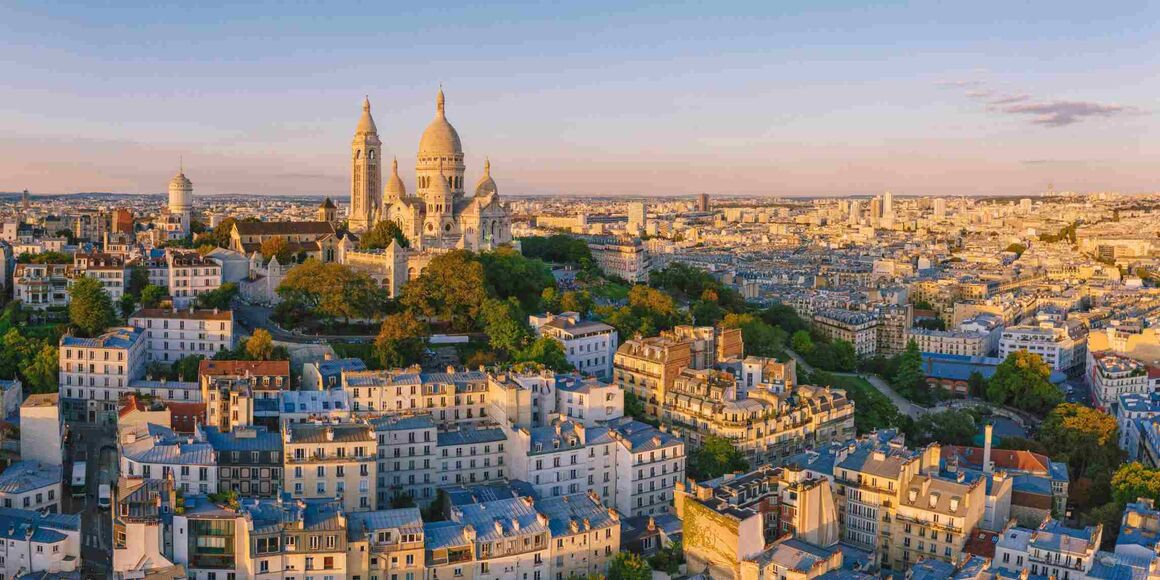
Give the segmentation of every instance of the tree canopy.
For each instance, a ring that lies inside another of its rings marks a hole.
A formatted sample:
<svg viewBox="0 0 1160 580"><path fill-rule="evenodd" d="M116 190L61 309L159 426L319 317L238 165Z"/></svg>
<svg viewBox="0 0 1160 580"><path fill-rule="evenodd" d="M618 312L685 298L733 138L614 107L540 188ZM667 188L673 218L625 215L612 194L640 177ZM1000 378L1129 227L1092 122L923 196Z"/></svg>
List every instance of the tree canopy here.
<svg viewBox="0 0 1160 580"><path fill-rule="evenodd" d="M374 344L373 353L384 368L406 367L421 362L429 331L428 326L409 311L390 315L384 319Z"/></svg>
<svg viewBox="0 0 1160 580"><path fill-rule="evenodd" d="M363 234L359 241L361 248L366 249L383 249L388 247L393 239L399 246L403 248L409 248L409 242L406 236L398 224L392 220L383 220L376 223L372 229Z"/></svg>
<svg viewBox="0 0 1160 580"><path fill-rule="evenodd" d="M613 556L608 566L607 580L651 580L652 576L652 571L649 563L640 556L634 553L622 551Z"/></svg>
<svg viewBox="0 0 1160 580"><path fill-rule="evenodd" d="M117 317L111 300L100 281L90 276L84 276L77 279L70 288L69 319L81 335L89 337L96 336L117 322Z"/></svg>
<svg viewBox="0 0 1160 580"><path fill-rule="evenodd" d="M545 289L555 287L555 280L546 264L538 259L529 259L512 248L504 246L478 255L478 259L481 264L489 293L501 299L516 298L525 312L539 310L541 296Z"/></svg>
<svg viewBox="0 0 1160 580"><path fill-rule="evenodd" d="M273 338L269 331L265 329L260 328L255 330L245 344L245 351L252 360L271 360L274 349Z"/></svg>
<svg viewBox="0 0 1160 580"><path fill-rule="evenodd" d="M279 263L284 265L293 262L293 251L289 241L285 237L278 236L268 238L262 242L259 248L259 252L264 257L268 259L272 259L276 258Z"/></svg>
<svg viewBox="0 0 1160 580"><path fill-rule="evenodd" d="M705 437L700 445L687 456L687 467L689 476L698 481L702 481L719 477L728 473L749 471L749 465L742 452L728 439L711 435Z"/></svg>
<svg viewBox="0 0 1160 580"><path fill-rule="evenodd" d="M198 308L211 309L226 310L230 309L233 298L237 296L239 292L239 286L233 282L226 282L216 289L199 295L196 300Z"/></svg>
<svg viewBox="0 0 1160 580"><path fill-rule="evenodd" d="M379 313L386 299L382 289L366 274L339 263L323 263L313 258L288 270L277 290L285 305L281 311L297 311L328 322L339 319L372 318Z"/></svg>
<svg viewBox="0 0 1160 580"><path fill-rule="evenodd" d="M465 250L455 250L432 258L419 276L404 286L402 300L403 305L430 319L441 320L449 324L453 330L465 331L473 329L482 304L487 296L487 284L482 263L470 252Z"/></svg>
<svg viewBox="0 0 1160 580"><path fill-rule="evenodd" d="M783 356L786 338L784 330L766 323L758 316L751 313L728 313L724 318L721 325L725 328L737 328L741 330L746 355L769 357Z"/></svg>
<svg viewBox="0 0 1160 580"><path fill-rule="evenodd" d="M521 250L524 256L531 258L537 258L547 262L570 264L579 266L586 262L592 263L592 254L585 240L562 234L545 237L533 236L520 239Z"/></svg>
<svg viewBox="0 0 1160 580"><path fill-rule="evenodd" d="M1022 350L1017 350L1009 355L997 368L995 374L987 381L986 394L987 400L993 403L1012 406L1027 411L1042 415L1048 412L1063 400L1063 396L1059 389L1050 382L1051 368L1038 355Z"/></svg>

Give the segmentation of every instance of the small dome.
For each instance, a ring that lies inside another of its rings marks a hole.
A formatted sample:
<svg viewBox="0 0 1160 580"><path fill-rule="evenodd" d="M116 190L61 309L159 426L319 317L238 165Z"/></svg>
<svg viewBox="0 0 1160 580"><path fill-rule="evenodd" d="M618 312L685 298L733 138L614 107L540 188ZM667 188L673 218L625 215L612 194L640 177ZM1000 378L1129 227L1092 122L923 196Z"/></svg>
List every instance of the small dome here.
<svg viewBox="0 0 1160 580"><path fill-rule="evenodd" d="M356 129L356 134L377 134L377 128L371 114L371 109L369 101L369 97L364 97L364 101L362 107L362 111L363 111Z"/></svg>
<svg viewBox="0 0 1160 580"><path fill-rule="evenodd" d="M439 168L439 174L438 178L432 181L431 189L429 195L434 197L451 198L453 194L450 188L447 178L444 173L442 161L440 161Z"/></svg>
<svg viewBox="0 0 1160 580"><path fill-rule="evenodd" d="M490 163L489 159L485 159L484 173L476 184L475 195L479 197L494 195L498 193L498 189L496 184L490 173Z"/></svg>
<svg viewBox="0 0 1160 580"><path fill-rule="evenodd" d="M392 161L392 170L390 175L384 188L384 198L389 199L402 198L406 196L406 188L398 173L398 165L397 158Z"/></svg>
<svg viewBox="0 0 1160 580"><path fill-rule="evenodd" d="M188 188L192 188L192 182L184 175L183 171L179 171L171 180L170 184L170 188L179 188L183 189Z"/></svg>
<svg viewBox="0 0 1160 580"><path fill-rule="evenodd" d="M441 88L437 95L437 113L435 118L424 131L419 146L419 157L453 157L457 155L462 155L463 151L460 139L454 127L447 121L445 113L445 102L443 93Z"/></svg>

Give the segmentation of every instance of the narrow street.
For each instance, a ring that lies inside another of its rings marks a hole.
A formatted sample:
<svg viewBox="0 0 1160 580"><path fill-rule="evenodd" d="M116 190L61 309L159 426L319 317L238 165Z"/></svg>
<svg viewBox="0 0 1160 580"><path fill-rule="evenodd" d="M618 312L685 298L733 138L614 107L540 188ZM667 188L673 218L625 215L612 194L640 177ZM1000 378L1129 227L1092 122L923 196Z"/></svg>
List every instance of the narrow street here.
<svg viewBox="0 0 1160 580"><path fill-rule="evenodd" d="M69 499L73 502L83 502L81 513L81 554L84 577L89 578L107 577L111 569L112 539L112 522L110 510L98 508L98 492L100 484L115 486L118 473L117 454L114 443L114 429L110 426L74 426L72 439L69 445L69 456L74 461L87 460L85 493L83 498Z"/></svg>

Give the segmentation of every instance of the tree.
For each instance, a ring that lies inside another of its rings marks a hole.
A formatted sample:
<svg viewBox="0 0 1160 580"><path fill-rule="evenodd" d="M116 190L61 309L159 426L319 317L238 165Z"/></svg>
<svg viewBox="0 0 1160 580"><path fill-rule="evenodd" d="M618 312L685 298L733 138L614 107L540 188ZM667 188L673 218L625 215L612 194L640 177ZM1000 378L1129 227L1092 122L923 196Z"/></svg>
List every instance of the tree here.
<svg viewBox="0 0 1160 580"><path fill-rule="evenodd" d="M800 330L809 330L809 324L807 320L802 319L793 308L783 304L774 304L760 313L761 318L768 324L782 328L788 334L793 334Z"/></svg>
<svg viewBox="0 0 1160 580"><path fill-rule="evenodd" d="M576 312L582 317L587 317L593 306L593 300L588 291L566 291L560 298L560 311L564 312L569 311Z"/></svg>
<svg viewBox="0 0 1160 580"><path fill-rule="evenodd" d="M973 439L979 428L980 416L974 411L967 409L951 409L937 412L924 414L915 421L913 429L913 440L916 445L925 445L932 442L947 444L968 446L973 444Z"/></svg>
<svg viewBox="0 0 1160 580"><path fill-rule="evenodd" d="M140 264L136 264L130 268L129 279L126 284L125 293L137 299L139 299L144 288L149 285L149 272L147 268Z"/></svg>
<svg viewBox="0 0 1160 580"><path fill-rule="evenodd" d="M652 576L652 572L648 562L638 555L630 552L621 551L616 554L609 563L607 578L609 580L651 580Z"/></svg>
<svg viewBox="0 0 1160 580"><path fill-rule="evenodd" d="M280 264L287 264L293 261L293 253L289 242L286 238L279 236L268 238L262 242L259 248L259 253L267 259L276 258Z"/></svg>
<svg viewBox="0 0 1160 580"><path fill-rule="evenodd" d="M831 347L834 354L834 366L838 371L849 372L854 371L857 367L858 357L855 349L852 343L844 340L836 340L831 343Z"/></svg>
<svg viewBox="0 0 1160 580"><path fill-rule="evenodd" d="M736 448L730 439L709 435L703 439L701 445L694 450L688 457L688 469L690 477L698 481L702 481L719 477L728 473L749 471L749 465L742 452Z"/></svg>
<svg viewBox="0 0 1160 580"><path fill-rule="evenodd" d="M111 300L105 291L101 282L95 278L88 276L83 276L76 280L70 289L69 320L83 336L92 337L104 332L107 328L116 323L117 317Z"/></svg>
<svg viewBox="0 0 1160 580"><path fill-rule="evenodd" d="M362 249L383 249L388 247L393 239L402 248L409 248L409 242L406 236L398 224L392 220L383 220L376 223L372 229L362 235L359 242Z"/></svg>
<svg viewBox="0 0 1160 580"><path fill-rule="evenodd" d="M59 355L57 347L51 344L44 343L36 353L35 357L23 367L24 382L29 393L48 393L57 392L58 388L59 368Z"/></svg>
<svg viewBox="0 0 1160 580"><path fill-rule="evenodd" d="M1079 404L1064 403L1055 407L1047 416L1041 425L1038 437L1054 459L1068 462L1072 477L1086 476L1095 480L1097 486L1101 484L1106 485L1111 473L1122 462L1123 453L1118 447L1118 426L1114 417L1102 411Z"/></svg>
<svg viewBox="0 0 1160 580"><path fill-rule="evenodd" d="M54 251L49 251L36 254L21 253L16 260L20 263L47 264L69 264L73 262L73 257L66 253Z"/></svg>
<svg viewBox="0 0 1160 580"><path fill-rule="evenodd" d="M904 396L913 400L926 400L925 394L927 390L926 375L922 368L922 359L920 350L915 340L911 339L907 343L906 349L898 357L898 368L892 380L893 386Z"/></svg>
<svg viewBox="0 0 1160 580"><path fill-rule="evenodd" d="M370 318L382 310L385 299L382 289L366 274L339 263L324 263L312 258L291 268L286 274L277 291L285 305L280 309L308 313L311 317L327 324L337 319Z"/></svg>
<svg viewBox="0 0 1160 580"><path fill-rule="evenodd" d="M228 217L223 220L209 232L199 236L199 242L206 242L216 246L225 248L229 247L233 227L238 220L232 217Z"/></svg>
<svg viewBox="0 0 1160 580"><path fill-rule="evenodd" d="M728 313L722 322L722 328L739 328L742 332L742 337L746 353L755 356L772 357L782 355L785 344L785 333L781 328L770 326L759 317L749 313L740 314L734 313Z"/></svg>
<svg viewBox="0 0 1160 580"><path fill-rule="evenodd" d="M986 396L988 401L1001 405L1010 405L1020 409L1041 415L1048 412L1063 400L1062 393L1049 380L1051 369L1039 356L1024 350L1017 350L1009 355L1004 361L997 366L996 371L987 383Z"/></svg>
<svg viewBox="0 0 1160 580"><path fill-rule="evenodd" d="M233 298L237 296L239 292L239 286L233 282L226 282L214 290L200 294L197 298L197 304L199 308L209 309L226 310L230 309Z"/></svg>
<svg viewBox="0 0 1160 580"><path fill-rule="evenodd" d="M803 356L807 356L814 351L815 346L811 337L807 330L799 330L794 332L791 338L791 346L793 350Z"/></svg>
<svg viewBox="0 0 1160 580"><path fill-rule="evenodd" d="M440 319L450 324L453 329L462 331L471 329L487 296L484 268L471 252L464 250L455 250L433 258L419 276L404 286L402 301L403 305L431 319Z"/></svg>
<svg viewBox="0 0 1160 580"><path fill-rule="evenodd" d="M245 350L248 356L254 360L270 360L272 356L274 348L273 339L269 331L265 329L260 328L255 330L249 339L245 342Z"/></svg>
<svg viewBox="0 0 1160 580"><path fill-rule="evenodd" d="M416 317L413 313L408 311L391 315L384 319L374 345L373 353L384 368L396 368L409 366L420 362L425 348L429 331L427 325Z"/></svg>
<svg viewBox="0 0 1160 580"><path fill-rule="evenodd" d="M560 234L547 237L540 237L536 236L521 238L521 250L524 256L550 262L577 265L581 265L584 260L592 261L591 251L584 240Z"/></svg>
<svg viewBox="0 0 1160 580"><path fill-rule="evenodd" d="M624 415L643 421L650 419L647 415L643 399L638 398L632 391L624 390Z"/></svg>
<svg viewBox="0 0 1160 580"><path fill-rule="evenodd" d="M164 287L148 284L142 290L140 296L140 301L143 308L155 308L159 306L162 299L166 297L167 292Z"/></svg>
<svg viewBox="0 0 1160 580"><path fill-rule="evenodd" d="M490 298L485 300L481 308L479 319L483 331L489 336L489 343L492 348L499 349L509 353L514 353L525 347L531 338L531 332L525 320L526 318L520 309L518 301L513 297L506 300L501 300Z"/></svg>
<svg viewBox="0 0 1160 580"><path fill-rule="evenodd" d="M970 397L978 398L982 398L985 396L987 385L987 381L979 371L973 371L968 378L968 392Z"/></svg>
<svg viewBox="0 0 1160 580"><path fill-rule="evenodd" d="M1111 479L1112 496L1121 505L1136 502L1138 498L1148 498L1160 503L1160 470L1147 468L1137 461L1120 466Z"/></svg>
<svg viewBox="0 0 1160 580"><path fill-rule="evenodd" d="M76 245L78 241L74 235L71 229L67 228L63 228L56 231L54 235L58 237L64 237L69 245Z"/></svg>
<svg viewBox="0 0 1160 580"><path fill-rule="evenodd" d="M709 301L699 300L692 303L690 310L694 323L700 326L709 326L714 325L721 321L725 314L725 310L714 301Z"/></svg>
<svg viewBox="0 0 1160 580"><path fill-rule="evenodd" d="M540 364L547 368L556 372L567 372L575 369L568 361L562 347L559 342L549 337L543 336L535 340L529 346L515 354L515 361L520 362L530 362Z"/></svg>
<svg viewBox="0 0 1160 580"><path fill-rule="evenodd" d="M478 258L483 267L484 276L490 293L498 298L505 299L515 297L526 312L538 309L541 296L545 288L555 287L555 280L549 268L539 259L529 259L510 247L500 247L493 251L481 253Z"/></svg>
<svg viewBox="0 0 1160 580"><path fill-rule="evenodd" d="M171 369L175 380L190 382L196 382L198 378L200 363L205 357L201 355L190 355L180 358L173 362Z"/></svg>

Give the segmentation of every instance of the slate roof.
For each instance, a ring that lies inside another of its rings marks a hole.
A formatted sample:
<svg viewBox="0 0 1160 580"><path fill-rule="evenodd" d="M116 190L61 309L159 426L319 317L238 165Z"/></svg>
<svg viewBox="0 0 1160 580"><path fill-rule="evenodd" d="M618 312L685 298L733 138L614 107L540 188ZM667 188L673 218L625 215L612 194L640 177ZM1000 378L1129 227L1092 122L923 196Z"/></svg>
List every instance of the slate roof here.
<svg viewBox="0 0 1160 580"><path fill-rule="evenodd" d="M455 430L445 431L441 431L437 433L437 446L444 446L507 441L503 431L499 427L487 428L477 428L464 425Z"/></svg>
<svg viewBox="0 0 1160 580"><path fill-rule="evenodd" d="M0 474L0 493L11 494L20 494L53 485L60 485L62 478L62 467L58 465L49 465L34 461L20 461L12 464Z"/></svg>
<svg viewBox="0 0 1160 580"><path fill-rule="evenodd" d="M362 539L369 531L389 529L396 529L405 534L420 534L424 532L421 514L419 508L403 508L395 509L352 513L348 515L348 536L351 540Z"/></svg>

